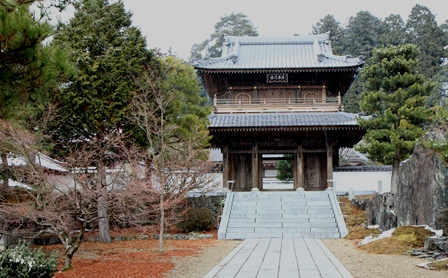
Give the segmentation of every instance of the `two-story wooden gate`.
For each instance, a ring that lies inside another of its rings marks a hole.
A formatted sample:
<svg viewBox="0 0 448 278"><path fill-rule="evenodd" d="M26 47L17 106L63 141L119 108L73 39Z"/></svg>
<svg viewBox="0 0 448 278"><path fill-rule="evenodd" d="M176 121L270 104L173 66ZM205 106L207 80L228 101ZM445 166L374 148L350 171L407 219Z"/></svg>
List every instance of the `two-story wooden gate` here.
<svg viewBox="0 0 448 278"><path fill-rule="evenodd" d="M363 59L333 55L327 35L313 35L276 38L248 37L228 37L223 47L222 57L198 61L195 66L204 83L207 93L214 102L214 112L209 116L213 147L220 148L223 154L223 184L227 185L229 181L234 181L234 190L263 190L262 177L263 154L293 154L294 189L323 190L332 185L333 168L338 165L338 149L342 147L351 147L359 141L364 133L357 123L357 115L343 112L342 99L363 64Z"/></svg>

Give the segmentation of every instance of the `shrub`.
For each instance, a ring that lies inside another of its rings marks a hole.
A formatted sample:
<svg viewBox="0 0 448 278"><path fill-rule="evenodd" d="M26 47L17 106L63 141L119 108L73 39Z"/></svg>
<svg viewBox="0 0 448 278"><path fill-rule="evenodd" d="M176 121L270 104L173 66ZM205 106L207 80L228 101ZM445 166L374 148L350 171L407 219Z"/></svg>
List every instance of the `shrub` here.
<svg viewBox="0 0 448 278"><path fill-rule="evenodd" d="M39 278L52 277L57 270L58 258L57 254L55 253L48 257L43 253L42 249L33 249L29 248L24 244L22 244L10 249L8 249L0 253L0 278L12 277Z"/></svg>
<svg viewBox="0 0 448 278"><path fill-rule="evenodd" d="M204 207L200 208L190 208L185 215L185 219L176 226L186 232L199 231L207 231L212 229L215 223L215 218L213 214L212 210L207 208Z"/></svg>

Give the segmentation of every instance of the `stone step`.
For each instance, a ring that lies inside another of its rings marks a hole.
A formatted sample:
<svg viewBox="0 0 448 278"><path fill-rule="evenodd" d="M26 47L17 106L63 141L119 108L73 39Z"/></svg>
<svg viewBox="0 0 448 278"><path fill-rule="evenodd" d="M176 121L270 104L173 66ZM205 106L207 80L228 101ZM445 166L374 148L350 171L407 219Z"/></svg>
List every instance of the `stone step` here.
<svg viewBox="0 0 448 278"><path fill-rule="evenodd" d="M259 238L340 238L340 233L306 233L302 234L298 233L227 233L226 235L226 239L236 239Z"/></svg>
<svg viewBox="0 0 448 278"><path fill-rule="evenodd" d="M331 204L327 203L328 204L320 205L306 205L302 204L298 205L291 206L293 205L279 204L262 205L258 205L250 206L241 204L235 204L232 206L232 210L240 210L259 209L272 210L293 209L332 209L332 208Z"/></svg>
<svg viewBox="0 0 448 278"><path fill-rule="evenodd" d="M258 219L252 218L229 218L228 223L336 223L336 221L334 217L330 218L273 218L256 218Z"/></svg>
<svg viewBox="0 0 448 278"><path fill-rule="evenodd" d="M306 214L334 214L333 209L329 206L330 207L322 208L299 208L283 207L280 209L255 208L241 209L237 209L233 208L231 213L234 214L245 214L243 213L252 214L281 214L285 213Z"/></svg>
<svg viewBox="0 0 448 278"><path fill-rule="evenodd" d="M296 222L252 222L248 223L244 222L229 222L227 227L230 228L244 228L248 227L259 228L283 228L281 227L288 228L334 228L338 226L335 222L325 223L314 223L304 222L302 223Z"/></svg>
<svg viewBox="0 0 448 278"><path fill-rule="evenodd" d="M261 214L253 213L235 213L231 212L230 217L230 219L234 218L259 219L271 218L272 219L286 219L290 218L294 219L311 218L334 218L334 214L328 213L330 214L306 214L284 213L265 213Z"/></svg>
<svg viewBox="0 0 448 278"><path fill-rule="evenodd" d="M227 228L227 233L297 233L301 234L312 233L338 233L338 230L339 231L337 227L329 228L306 228L288 227L290 228L282 227L239 227L237 228Z"/></svg>
<svg viewBox="0 0 448 278"><path fill-rule="evenodd" d="M335 197L333 197L332 192L256 192L240 192L233 193L226 204L230 206L226 213L225 225L219 229L218 238L233 239L237 239L271 237L289 237L340 238L341 234L338 222L341 217L335 215L335 210L333 207Z"/></svg>

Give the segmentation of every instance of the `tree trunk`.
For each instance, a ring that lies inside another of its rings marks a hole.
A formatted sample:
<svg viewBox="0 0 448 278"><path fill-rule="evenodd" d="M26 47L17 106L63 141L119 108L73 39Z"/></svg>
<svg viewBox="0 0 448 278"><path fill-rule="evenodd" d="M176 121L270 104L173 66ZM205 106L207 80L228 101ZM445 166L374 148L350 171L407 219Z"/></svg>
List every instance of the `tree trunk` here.
<svg viewBox="0 0 448 278"><path fill-rule="evenodd" d="M165 220L164 205L164 192L162 192L160 196L160 225L159 244L159 252L163 252L163 244L164 228L165 228L164 224Z"/></svg>
<svg viewBox="0 0 448 278"><path fill-rule="evenodd" d="M2 165L1 163L1 175L0 177L3 182L1 188L1 190L2 196L6 196L5 193L8 192L9 188L9 180L8 167L8 163L7 154L5 153L0 153Z"/></svg>
<svg viewBox="0 0 448 278"><path fill-rule="evenodd" d="M397 194L398 192L399 173L399 171L400 159L396 157L395 156L392 167L391 182L391 193L393 194Z"/></svg>
<svg viewBox="0 0 448 278"><path fill-rule="evenodd" d="M98 209L98 216L99 238L99 242L109 243L111 242L111 238L110 234L107 209L107 187L105 173L104 164L100 163L98 167L98 173L99 177L98 178L99 182L98 184L99 196L97 201Z"/></svg>
<svg viewBox="0 0 448 278"><path fill-rule="evenodd" d="M64 241L65 245L64 261L63 264L62 271L68 270L72 269L72 259L75 253L79 248L81 244L84 232L85 227L84 223L81 232L75 239L75 241L72 241L72 238L68 238L66 237Z"/></svg>

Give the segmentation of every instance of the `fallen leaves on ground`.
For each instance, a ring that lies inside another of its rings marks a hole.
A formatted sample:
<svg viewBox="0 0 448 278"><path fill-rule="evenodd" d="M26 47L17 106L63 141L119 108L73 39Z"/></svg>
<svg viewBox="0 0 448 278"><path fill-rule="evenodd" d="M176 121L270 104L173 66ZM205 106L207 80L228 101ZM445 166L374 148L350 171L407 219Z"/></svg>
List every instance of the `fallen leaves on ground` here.
<svg viewBox="0 0 448 278"><path fill-rule="evenodd" d="M122 241L109 243L89 242L84 242L74 256L73 261L73 269L62 272L57 272L54 277L58 278L83 277L95 278L96 277L115 277L120 278L137 277L165 277L167 272L174 268L173 258L184 256L198 256L203 249L213 245L217 242L216 237L212 239L192 240L166 240L164 246L164 253L159 253L159 241L154 239ZM58 250L59 254L63 254L63 245L52 245L44 247L47 250Z"/></svg>

